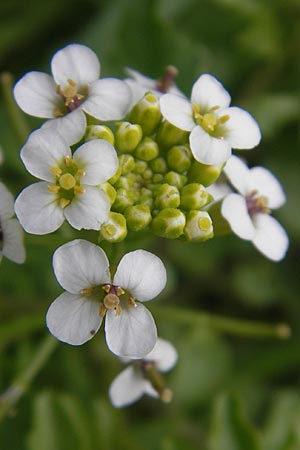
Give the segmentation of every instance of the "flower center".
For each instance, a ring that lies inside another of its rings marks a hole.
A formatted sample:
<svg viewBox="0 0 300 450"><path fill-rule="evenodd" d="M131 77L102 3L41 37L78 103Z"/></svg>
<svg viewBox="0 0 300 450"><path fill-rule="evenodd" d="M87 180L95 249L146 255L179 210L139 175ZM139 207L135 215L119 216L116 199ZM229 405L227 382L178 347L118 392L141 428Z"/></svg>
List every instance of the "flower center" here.
<svg viewBox="0 0 300 450"><path fill-rule="evenodd" d="M219 106L214 106L207 112L203 114L200 113L200 108L198 104L192 104L193 111L193 115L195 122L199 125L209 134L214 137L220 138L224 138L226 131L226 127L223 125L231 118L228 114L218 117L215 113L216 110L219 109Z"/></svg>
<svg viewBox="0 0 300 450"><path fill-rule="evenodd" d="M263 196L259 196L257 191L253 190L250 194L247 195L246 200L247 207L249 214L249 215L253 215L257 213L261 213L268 214L270 213L270 209L268 207L268 198Z"/></svg>
<svg viewBox="0 0 300 450"><path fill-rule="evenodd" d="M53 193L57 194L59 203L62 208L64 208L69 205L76 195L80 195L84 192L84 188L80 184L81 179L84 174L83 169L78 167L74 162L71 157L65 157L65 158L60 166L55 166L51 167L51 173L55 175L56 179L54 184L48 186L48 190Z"/></svg>
<svg viewBox="0 0 300 450"><path fill-rule="evenodd" d="M58 107L54 112L54 116L63 116L70 112L71 112L78 108L83 102L88 94L88 86L83 86L80 93L77 84L77 83L71 79L67 79L68 84L62 88L61 88L60 84L56 86L56 91L62 98L64 103L63 103L62 107Z"/></svg>
<svg viewBox="0 0 300 450"><path fill-rule="evenodd" d="M105 316L107 310L115 310L116 315L119 316L122 310L120 303L120 299L119 297L124 295L125 291L121 287L110 284L106 284L101 287L106 293L106 294L100 307L99 312L100 316L103 317ZM135 302L133 297L129 296L128 302L130 306L136 306Z"/></svg>

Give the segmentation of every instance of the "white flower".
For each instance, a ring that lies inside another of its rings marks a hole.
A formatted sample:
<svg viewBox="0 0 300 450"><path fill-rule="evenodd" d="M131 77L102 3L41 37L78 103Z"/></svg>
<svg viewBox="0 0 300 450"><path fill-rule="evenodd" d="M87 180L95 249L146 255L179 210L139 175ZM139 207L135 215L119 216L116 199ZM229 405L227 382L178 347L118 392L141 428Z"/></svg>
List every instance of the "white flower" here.
<svg viewBox="0 0 300 450"><path fill-rule="evenodd" d="M250 149L257 145L260 141L261 136L259 128L256 122L248 112L236 107L229 107L231 98L229 94L223 87L219 81L209 74L203 74L195 83L192 88L191 101L173 94L166 94L160 98L161 111L166 120L182 130L190 131L190 146L195 159L204 164L211 165L224 163L230 157L232 148L237 149Z"/></svg>
<svg viewBox="0 0 300 450"><path fill-rule="evenodd" d="M4 256L12 261L20 264L25 261L25 250L23 240L23 231L17 219L13 218L14 214L14 199L12 194L8 190L3 183L0 183L0 249L1 247L0 256L0 261L3 255Z"/></svg>
<svg viewBox="0 0 300 450"><path fill-rule="evenodd" d="M39 234L46 234L54 231L60 227L65 219L76 229L89 229L98 230L108 217L110 206L108 199L103 191L96 186L106 181L116 172L118 165L117 155L112 145L104 140L92 140L82 145L72 154L70 148L60 134L54 134L52 130L41 129L32 133L21 151L21 157L28 171L33 175L44 181L33 184L24 189L16 200L15 205L16 214L22 226L28 233Z"/></svg>
<svg viewBox="0 0 300 450"><path fill-rule="evenodd" d="M105 329L107 345L112 352L119 356L133 358L141 358L152 350L157 340L157 332L155 323L151 314L140 302L144 302L154 298L161 292L166 283L166 271L162 262L158 257L149 252L142 250L138 250L128 253L121 259L112 282L109 271L109 263L105 253L100 247L85 240L75 240L58 248L54 254L53 261L54 270L57 280L66 291L62 294L51 304L47 314L47 325L51 333L61 341L74 345L80 345L91 339L99 328L105 315Z"/></svg>
<svg viewBox="0 0 300 450"><path fill-rule="evenodd" d="M130 90L124 81L113 78L99 79L100 71L100 63L96 54L86 46L77 44L71 44L55 53L51 61L52 76L45 73L34 71L25 74L17 83L14 89L15 99L21 109L30 115L53 120L45 123L63 135L70 145L78 142L85 132L86 124L86 118L84 112L100 120L120 120L127 114L131 97Z"/></svg>
<svg viewBox="0 0 300 450"><path fill-rule="evenodd" d="M158 372L166 372L173 368L177 362L178 356L177 351L171 343L158 337L157 343L152 351L141 360L136 361L121 372L110 385L109 392L110 399L113 405L118 408L130 405L138 400L145 394L156 398L160 396L163 401L167 401L171 400L171 391L165 386L161 377L158 377ZM154 381L153 385L150 380ZM154 377L152 376L154 371Z"/></svg>
<svg viewBox="0 0 300 450"><path fill-rule="evenodd" d="M262 167L256 167L249 169L239 158L232 156L225 166L224 171L230 181L239 193L233 193L226 196L222 203L221 212L225 219L228 221L233 232L243 239L252 241L256 248L267 257L272 260L277 261L281 260L285 255L289 244L289 240L285 231L275 218L270 216L271 210L278 208L284 204L286 200L285 195L280 184L271 172Z"/></svg>
<svg viewBox="0 0 300 450"><path fill-rule="evenodd" d="M174 83L174 79L177 74L177 69L173 66L167 66L165 75L162 79L158 80L153 79L146 76L137 71L130 68L125 69L127 74L130 78L124 80L130 88L132 96L131 102L131 106L135 105L148 91L153 92L158 98L167 92L181 96L184 96Z"/></svg>

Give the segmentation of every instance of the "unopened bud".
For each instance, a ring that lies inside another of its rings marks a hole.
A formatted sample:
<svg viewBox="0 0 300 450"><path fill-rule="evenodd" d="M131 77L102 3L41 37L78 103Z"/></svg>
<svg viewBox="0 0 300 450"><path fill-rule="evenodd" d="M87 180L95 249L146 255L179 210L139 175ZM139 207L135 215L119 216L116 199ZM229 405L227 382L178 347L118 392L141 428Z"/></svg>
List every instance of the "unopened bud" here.
<svg viewBox="0 0 300 450"><path fill-rule="evenodd" d="M192 156L191 152L188 146L186 145L179 145L177 146L173 146L168 152L167 157L167 161L170 168L171 169L177 172L181 173L185 172L190 168Z"/></svg>
<svg viewBox="0 0 300 450"><path fill-rule="evenodd" d="M138 203L149 206L150 209L152 209L153 205L153 194L152 190L146 188L142 188L140 194Z"/></svg>
<svg viewBox="0 0 300 450"><path fill-rule="evenodd" d="M180 197L179 190L174 186L172 186L166 183L163 184L158 186L155 190L155 199L154 203L155 207L159 209L170 208L176 208L179 206L180 202Z"/></svg>
<svg viewBox="0 0 300 450"><path fill-rule="evenodd" d="M123 154L118 157L120 166L121 168L122 175L125 175L133 170L135 166L135 160L133 156L128 154Z"/></svg>
<svg viewBox="0 0 300 450"><path fill-rule="evenodd" d="M132 124L128 122L116 122L115 141L115 145L117 149L122 152L128 153L133 152L142 139L143 135L142 129L140 125L136 124Z"/></svg>
<svg viewBox="0 0 300 450"><path fill-rule="evenodd" d="M191 210L187 215L186 221L186 225L184 229L184 234L187 240L192 241L190 240L197 241L204 241L214 236L213 229L212 221L209 215L206 211L201 211Z"/></svg>
<svg viewBox="0 0 300 450"><path fill-rule="evenodd" d="M129 115L129 120L133 123L141 125L144 135L149 135L153 133L159 124L162 116L160 109L159 101L155 95L151 92L149 92L134 106Z"/></svg>
<svg viewBox="0 0 300 450"><path fill-rule="evenodd" d="M164 174L167 172L168 168L165 158L159 157L154 159L149 163L149 164L154 173Z"/></svg>
<svg viewBox="0 0 300 450"><path fill-rule="evenodd" d="M112 185L108 182L104 182L106 183L103 183L99 186L101 190L105 193L111 205L113 204L116 198L116 191Z"/></svg>
<svg viewBox="0 0 300 450"><path fill-rule="evenodd" d="M180 204L184 210L194 210L199 209L205 205L209 202L210 197L206 190L204 186L198 183L191 183L184 186L181 191L180 198Z"/></svg>
<svg viewBox="0 0 300 450"><path fill-rule="evenodd" d="M139 231L147 227L148 226L152 219L152 218L149 206L144 204L138 204L140 205L129 206L124 212L124 213L127 223L128 228L133 231Z"/></svg>
<svg viewBox="0 0 300 450"><path fill-rule="evenodd" d="M171 171L164 175L164 181L169 184L175 186L179 189L180 189L185 185L187 181L187 177L178 173L174 171Z"/></svg>
<svg viewBox="0 0 300 450"><path fill-rule="evenodd" d="M154 159L158 156L159 152L159 149L157 143L152 139L148 137L145 137L140 143L137 147L135 151L135 156L140 159L148 162Z"/></svg>
<svg viewBox="0 0 300 450"><path fill-rule="evenodd" d="M113 132L110 128L104 125L90 125L86 127L85 141L89 141L95 139L103 139L107 141L111 144L114 145L115 141Z"/></svg>
<svg viewBox="0 0 300 450"><path fill-rule="evenodd" d="M129 206L133 204L134 200L134 196L132 192L127 189L121 188L117 190L115 202L113 203L112 208L113 210L118 212L122 212Z"/></svg>
<svg viewBox="0 0 300 450"><path fill-rule="evenodd" d="M165 149L168 149L176 145L184 144L188 143L189 133L188 131L181 130L165 120L160 123L158 130L156 139L159 146Z"/></svg>
<svg viewBox="0 0 300 450"><path fill-rule="evenodd" d="M182 236L186 221L185 215L178 209L172 208L167 208L160 211L157 215L152 221L150 226L153 233L158 236L171 239L175 239Z"/></svg>
<svg viewBox="0 0 300 450"><path fill-rule="evenodd" d="M109 242L114 243L122 241L126 237L127 233L126 219L122 214L114 212L110 212L108 220L103 224L100 230L100 236L104 239Z"/></svg>
<svg viewBox="0 0 300 450"><path fill-rule="evenodd" d="M146 161L138 160L136 160L135 166L133 170L135 173L140 174L142 174L148 167L148 163L147 165Z"/></svg>
<svg viewBox="0 0 300 450"><path fill-rule="evenodd" d="M208 186L215 182L220 175L224 164L218 165L206 165L201 163L197 161L194 161L191 166L188 172L188 178L190 182L195 182L200 183L205 186Z"/></svg>

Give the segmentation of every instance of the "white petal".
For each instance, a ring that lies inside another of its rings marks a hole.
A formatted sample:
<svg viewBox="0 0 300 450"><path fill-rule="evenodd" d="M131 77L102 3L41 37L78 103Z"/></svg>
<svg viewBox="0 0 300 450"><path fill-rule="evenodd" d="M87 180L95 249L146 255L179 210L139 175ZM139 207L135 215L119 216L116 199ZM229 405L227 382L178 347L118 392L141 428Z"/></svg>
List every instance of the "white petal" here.
<svg viewBox="0 0 300 450"><path fill-rule="evenodd" d="M231 147L229 143L224 139L216 138L210 135L200 126L195 126L190 135L190 144L191 150L196 160L204 164L209 165L217 165L222 163L229 159L231 155Z"/></svg>
<svg viewBox="0 0 300 450"><path fill-rule="evenodd" d="M70 146L80 141L83 136L85 132L86 126L86 117L82 109L78 108L67 115L58 118L47 121L43 124L42 129L50 129L54 134L59 133L63 138Z"/></svg>
<svg viewBox="0 0 300 450"><path fill-rule="evenodd" d="M143 86L146 90L151 91L155 90L156 88L156 82L155 80L150 78L135 70L130 68L125 68L125 73L129 76L134 80L141 86Z"/></svg>
<svg viewBox="0 0 300 450"><path fill-rule="evenodd" d="M107 78L98 80L90 85L89 94L88 98L82 105L83 110L92 116L100 120L122 120L129 110L131 99L131 92L129 87L124 81L113 78Z"/></svg>
<svg viewBox="0 0 300 450"><path fill-rule="evenodd" d="M109 396L112 404L117 408L127 406L135 402L141 398L145 392L146 386L149 382L144 379L142 373L140 369L131 365L125 369L114 379L109 388Z"/></svg>
<svg viewBox="0 0 300 450"><path fill-rule="evenodd" d="M143 86L136 81L131 79L125 79L124 81L128 86L130 88L131 94L131 98L129 110L141 99L143 98L146 93L150 91L156 93L153 89L148 89Z"/></svg>
<svg viewBox="0 0 300 450"><path fill-rule="evenodd" d="M46 317L47 326L50 332L58 339L63 342L73 345L80 345L86 342L92 338L98 330L101 324L102 320L99 314L99 303L82 296L64 292L49 307Z"/></svg>
<svg viewBox="0 0 300 450"><path fill-rule="evenodd" d="M261 139L261 133L259 127L257 123L251 115L246 111L237 107L231 107L219 111L218 109L215 114L221 117L222 116L229 116L229 120L224 124L226 131L225 139L229 141L232 148L237 149L250 149L258 145Z"/></svg>
<svg viewBox="0 0 300 450"><path fill-rule="evenodd" d="M159 371L164 372L168 371L175 366L178 359L178 354L175 348L170 342L160 338L158 338L156 343L152 351L145 357L143 359L147 361L154 361L156 364Z"/></svg>
<svg viewBox="0 0 300 450"><path fill-rule="evenodd" d="M188 100L183 97L172 94L164 94L160 99L160 105L162 114L166 120L180 129L188 131L191 131L196 125L193 118L193 113L191 104Z"/></svg>
<svg viewBox="0 0 300 450"><path fill-rule="evenodd" d="M83 45L75 44L71 44L58 51L53 57L51 63L51 69L56 83L62 87L68 84L69 79L77 83L81 86L89 84L98 78L100 74L100 63L96 54L89 48Z"/></svg>
<svg viewBox="0 0 300 450"><path fill-rule="evenodd" d="M275 218L267 214L258 214L254 216L255 233L254 237L252 241L256 248L268 258L274 261L279 261L284 258L289 245L289 239L287 234L284 229Z"/></svg>
<svg viewBox="0 0 300 450"><path fill-rule="evenodd" d="M109 349L118 356L123 357L128 357L134 359L138 359L142 358L152 350L157 340L157 329L153 318L150 312L140 303L136 303L136 307L124 305L121 305L122 309L121 313L117 316L114 310L108 310L106 314L105 325L106 339Z"/></svg>
<svg viewBox="0 0 300 450"><path fill-rule="evenodd" d="M213 107L218 106L221 108L224 108L229 106L231 99L230 95L224 88L220 82L214 77L208 74L202 74L194 84L192 90L191 98L191 102L196 104L200 106L200 113L205 113Z"/></svg>
<svg viewBox="0 0 300 450"><path fill-rule="evenodd" d="M119 264L114 279L114 284L121 287L129 292L135 298L141 301L147 301L156 297L165 287L167 279L166 270L160 258L150 252L143 250L137 250L124 255Z"/></svg>
<svg viewBox="0 0 300 450"><path fill-rule="evenodd" d="M61 164L66 156L71 157L71 151L64 139L60 135L49 130L39 129L31 134L25 145L22 148L20 156L25 166L30 173L38 178L55 183L55 176L51 171L51 167L56 167Z"/></svg>
<svg viewBox="0 0 300 450"><path fill-rule="evenodd" d="M12 194L6 187L3 183L0 182L0 216L1 220L11 218L14 214L14 198Z"/></svg>
<svg viewBox="0 0 300 450"><path fill-rule="evenodd" d="M84 191L82 194L78 194L64 210L64 216L71 226L78 230L83 229L99 230L102 224L107 221L110 208L109 202L105 193L98 188L97 187L84 185Z"/></svg>
<svg viewBox="0 0 300 450"><path fill-rule="evenodd" d="M44 118L54 118L54 113L61 101L61 97L56 92L56 86L52 77L45 73L33 71L24 75L16 84L14 88L14 96L17 103L24 112L33 116Z"/></svg>
<svg viewBox="0 0 300 450"><path fill-rule="evenodd" d="M61 226L64 221L63 210L58 204L56 195L48 191L48 183L44 182L39 182L29 186L22 191L16 200L15 205L15 212L23 228L29 233L41 235L55 231Z"/></svg>
<svg viewBox="0 0 300 450"><path fill-rule="evenodd" d="M257 190L260 195L265 197L269 200L267 206L272 209L275 209L280 207L285 203L286 199L284 192L277 178L268 170L262 167L255 167L250 170L249 179L249 190Z"/></svg>
<svg viewBox="0 0 300 450"><path fill-rule="evenodd" d="M250 192L248 188L249 184L250 171L246 164L239 158L234 155L232 155L228 160L223 170L230 182L242 195L246 196Z"/></svg>
<svg viewBox="0 0 300 450"><path fill-rule="evenodd" d="M75 152L73 156L73 161L83 168L85 173L81 180L81 184L96 185L104 182L115 174L119 164L116 152L113 146L105 140L101 139L96 139L88 142L79 147Z"/></svg>
<svg viewBox="0 0 300 450"><path fill-rule="evenodd" d="M250 240L253 238L255 231L254 227L248 212L245 198L238 194L233 193L224 198L222 203L221 212L224 218L228 221L233 232L243 239Z"/></svg>
<svg viewBox="0 0 300 450"><path fill-rule="evenodd" d="M3 245L2 252L5 257L16 263L20 264L24 263L25 259L25 249L23 239L23 231L17 219L9 219L1 222L2 231L3 235Z"/></svg>
<svg viewBox="0 0 300 450"><path fill-rule="evenodd" d="M56 250L53 256L53 266L55 275L57 280L64 289L71 293L76 294L80 293L82 289L102 285L110 282L109 263L105 253L99 246L85 240L77 239L63 245Z"/></svg>
<svg viewBox="0 0 300 450"><path fill-rule="evenodd" d="M232 192L232 191L227 183L216 182L211 185L207 187L206 186L206 191L210 194L211 194L215 202L221 199L227 195Z"/></svg>

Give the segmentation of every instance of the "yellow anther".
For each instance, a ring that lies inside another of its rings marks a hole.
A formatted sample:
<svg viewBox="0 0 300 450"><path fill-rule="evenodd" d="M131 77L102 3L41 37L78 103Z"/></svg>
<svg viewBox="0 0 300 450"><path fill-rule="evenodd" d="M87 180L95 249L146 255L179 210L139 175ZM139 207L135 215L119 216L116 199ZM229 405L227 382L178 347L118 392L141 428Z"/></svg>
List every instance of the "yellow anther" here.
<svg viewBox="0 0 300 450"><path fill-rule="evenodd" d="M69 173L64 173L66 174L61 175L59 179L59 183L62 188L66 190L68 190L73 189L76 184L76 181L74 177Z"/></svg>
<svg viewBox="0 0 300 450"><path fill-rule="evenodd" d="M115 310L116 316L120 316L121 313L121 309L120 305L117 305L115 308Z"/></svg>
<svg viewBox="0 0 300 450"><path fill-rule="evenodd" d="M54 166L50 168L51 173L52 173L57 176L60 176L62 172L62 170L58 167L56 166Z"/></svg>
<svg viewBox="0 0 300 450"><path fill-rule="evenodd" d="M103 285L102 288L107 294L109 293L111 289L111 285L109 284L105 284L107 285Z"/></svg>
<svg viewBox="0 0 300 450"><path fill-rule="evenodd" d="M218 122L218 120L214 113L212 112L210 113L208 113L204 114L202 121L202 126L209 131L214 131L215 128Z"/></svg>
<svg viewBox="0 0 300 450"><path fill-rule="evenodd" d="M71 166L73 161L72 162L72 158L70 156L66 156L65 159L65 163L67 167Z"/></svg>
<svg viewBox="0 0 300 450"><path fill-rule="evenodd" d="M117 288L116 286L116 292L117 296L120 296L125 294L125 292L122 288L118 286Z"/></svg>
<svg viewBox="0 0 300 450"><path fill-rule="evenodd" d="M85 175L85 173L83 169L80 169L76 172L75 177L76 179L80 179L81 177Z"/></svg>
<svg viewBox="0 0 300 450"><path fill-rule="evenodd" d="M118 296L114 294L108 293L104 298L103 302L106 309L111 310L109 309L114 309L118 306L120 301Z"/></svg>
<svg viewBox="0 0 300 450"><path fill-rule="evenodd" d="M135 300L132 296L130 296L128 301L129 305L129 306L134 307L136 307L137 306Z"/></svg>
<svg viewBox="0 0 300 450"><path fill-rule="evenodd" d="M219 122L223 124L227 122L230 118L230 116L228 115L223 115L225 116L221 116L219 119Z"/></svg>
<svg viewBox="0 0 300 450"><path fill-rule="evenodd" d="M85 288L80 291L81 295L88 296L92 295L93 293L93 288Z"/></svg>
<svg viewBox="0 0 300 450"><path fill-rule="evenodd" d="M56 108L53 112L54 116L57 117L62 117L64 115L62 111L58 108Z"/></svg>
<svg viewBox="0 0 300 450"><path fill-rule="evenodd" d="M204 231L208 231L211 227L211 221L206 217L201 217L198 222L198 227L199 225L200 230Z"/></svg>
<svg viewBox="0 0 300 450"><path fill-rule="evenodd" d="M211 107L209 111L214 111L220 108L220 106L218 105L214 105L216 106Z"/></svg>
<svg viewBox="0 0 300 450"><path fill-rule="evenodd" d="M58 193L60 189L60 186L56 185L48 185L48 191L52 193Z"/></svg>
<svg viewBox="0 0 300 450"><path fill-rule="evenodd" d="M76 194L80 194L84 193L84 188L81 186L75 185L74 188L74 193Z"/></svg>
<svg viewBox="0 0 300 450"><path fill-rule="evenodd" d="M61 198L60 201L60 205L63 209L64 208L70 204L70 200L69 199Z"/></svg>
<svg viewBox="0 0 300 450"><path fill-rule="evenodd" d="M102 303L99 308L99 315L102 319L104 317L106 313L106 309L104 305Z"/></svg>
<svg viewBox="0 0 300 450"><path fill-rule="evenodd" d="M69 85L75 87L76 86L76 82L74 80L70 79L66 80L68 81Z"/></svg>

